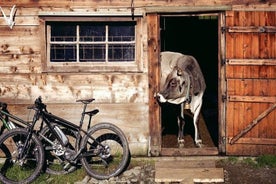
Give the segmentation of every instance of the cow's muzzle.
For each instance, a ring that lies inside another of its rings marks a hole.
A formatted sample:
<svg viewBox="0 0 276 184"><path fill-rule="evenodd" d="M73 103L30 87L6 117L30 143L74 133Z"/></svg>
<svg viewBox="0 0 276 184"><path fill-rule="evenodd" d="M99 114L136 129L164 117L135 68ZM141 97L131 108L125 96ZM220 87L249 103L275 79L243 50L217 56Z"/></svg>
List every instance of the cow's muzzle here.
<svg viewBox="0 0 276 184"><path fill-rule="evenodd" d="M168 102L167 101L162 94L158 93L153 96L157 99L157 102L158 100L161 104L162 103Z"/></svg>

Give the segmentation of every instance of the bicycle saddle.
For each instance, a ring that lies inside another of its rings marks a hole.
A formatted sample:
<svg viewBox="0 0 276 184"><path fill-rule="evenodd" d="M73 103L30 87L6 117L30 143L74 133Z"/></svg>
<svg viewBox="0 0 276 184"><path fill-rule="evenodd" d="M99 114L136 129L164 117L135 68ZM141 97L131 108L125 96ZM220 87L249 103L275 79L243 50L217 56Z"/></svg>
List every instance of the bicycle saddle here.
<svg viewBox="0 0 276 184"><path fill-rule="evenodd" d="M88 104L95 100L96 99L92 98L90 99L82 99L75 101L77 102L81 102L85 104Z"/></svg>

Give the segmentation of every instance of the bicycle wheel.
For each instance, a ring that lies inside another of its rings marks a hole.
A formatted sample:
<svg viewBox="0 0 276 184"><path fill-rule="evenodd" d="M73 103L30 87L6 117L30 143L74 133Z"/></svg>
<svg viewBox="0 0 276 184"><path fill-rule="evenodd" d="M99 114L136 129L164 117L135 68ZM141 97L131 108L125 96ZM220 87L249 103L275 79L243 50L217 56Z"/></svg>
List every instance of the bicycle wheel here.
<svg viewBox="0 0 276 184"><path fill-rule="evenodd" d="M77 165L72 165L65 159L67 158L71 155L75 154L75 145L77 150L78 148L78 144L76 144L77 140L77 132L70 129L68 129L64 127L59 127L69 140L68 146L64 147L57 141L57 139L48 127L44 127L41 132L39 138L41 139L43 146L45 150L45 168L44 168L46 173L55 175L66 174L74 171L77 169ZM47 140L48 139L55 144L53 145ZM43 138L44 135L47 139Z"/></svg>
<svg viewBox="0 0 276 184"><path fill-rule="evenodd" d="M83 166L89 175L97 179L107 179L111 177L119 175L126 167L128 163L129 159L129 149L127 140L123 133L119 128L112 124L108 123L99 123L92 127L88 130L88 134L82 140L81 144L81 148L85 147L85 151L84 149L81 160ZM91 139L91 137L95 138L96 140Z"/></svg>
<svg viewBox="0 0 276 184"><path fill-rule="evenodd" d="M26 143L26 139L28 135L28 131L20 128L16 128L9 131L1 135L0 140L0 155L1 159L0 168L0 180L4 183L14 184L19 183L29 183L36 179L39 175L43 167L44 159L44 150L40 141L35 134L33 135L26 147L23 151L24 144ZM20 158L20 154L23 156Z"/></svg>

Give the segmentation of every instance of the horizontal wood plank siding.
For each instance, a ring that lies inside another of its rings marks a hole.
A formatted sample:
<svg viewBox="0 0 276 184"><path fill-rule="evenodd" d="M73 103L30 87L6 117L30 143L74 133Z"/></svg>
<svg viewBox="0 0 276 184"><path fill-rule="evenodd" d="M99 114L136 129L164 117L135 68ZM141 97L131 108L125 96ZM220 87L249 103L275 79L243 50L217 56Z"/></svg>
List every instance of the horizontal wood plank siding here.
<svg viewBox="0 0 276 184"><path fill-rule="evenodd" d="M242 117L246 116L245 122L249 122L252 116L264 110L273 99L275 80L276 37L275 32L275 16L276 2L272 0L263 1L257 0L250 1L246 0L218 0L214 1L206 0L135 0L133 4L134 11L132 12L131 1L121 0L98 1L84 0L76 0L72 1L64 0L41 0L37 1L31 0L2 0L0 5L6 15L9 15L12 6L16 4L15 25L11 30L0 12L0 100L10 104L11 111L26 118L31 116L26 106L33 103L34 99L41 96L52 112L57 113L77 123L81 106L75 103L76 99L92 97L96 99L94 105L99 107L101 113L96 116L96 121L108 121L116 123L126 132L131 148L132 154L140 154L147 155L151 150L153 156L161 153L161 140L160 109L154 98L154 94L159 87L157 83L160 74L157 69L160 45L160 29L158 24L160 13L168 7L169 13L176 14L188 12L213 13L223 12L227 10L247 10L242 12L236 11L228 11L226 15L226 27L224 27L226 38L226 62L225 78L227 82L228 94L230 100L227 104L227 111L228 115L225 122L229 128L229 137L233 137L243 126L237 128L232 123L228 124L230 120L241 122ZM114 66L108 71L104 71L105 68L88 66L88 70L82 70L73 65L68 67L64 72L63 67L47 71L45 41L45 17L49 16L56 20L63 16L63 20L73 17L79 20L84 18L93 20L104 17L108 20L120 17L132 21L132 13L134 14L138 29L137 35L138 43L137 48L139 52L136 66L126 66L125 70ZM270 118L275 119L275 111L269 118L265 119L252 134L254 138L264 134L267 127L276 126L271 123ZM239 143L235 148L228 149L231 154L243 150ZM252 102L254 97L266 99L267 103ZM240 115L238 110L246 110L247 108L252 109L247 113ZM259 147L255 153L260 153L259 149L270 150L265 147ZM148 10L158 13L150 14ZM271 139L264 136L260 136L264 139ZM273 140L274 135L268 133ZM249 93L249 88L254 91ZM237 100L242 101L237 104Z"/></svg>

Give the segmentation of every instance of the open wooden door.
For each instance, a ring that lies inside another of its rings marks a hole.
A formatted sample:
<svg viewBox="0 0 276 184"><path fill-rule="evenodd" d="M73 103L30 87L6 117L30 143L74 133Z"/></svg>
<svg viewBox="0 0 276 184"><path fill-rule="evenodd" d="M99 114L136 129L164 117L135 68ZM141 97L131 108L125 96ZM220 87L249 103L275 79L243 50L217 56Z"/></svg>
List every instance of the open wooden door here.
<svg viewBox="0 0 276 184"><path fill-rule="evenodd" d="M249 155L276 154L276 12L250 11L231 11L226 12L225 25L222 29L226 35L225 44L226 51L225 54L225 61L222 63L225 67L226 91L226 132L225 142L227 155Z"/></svg>

